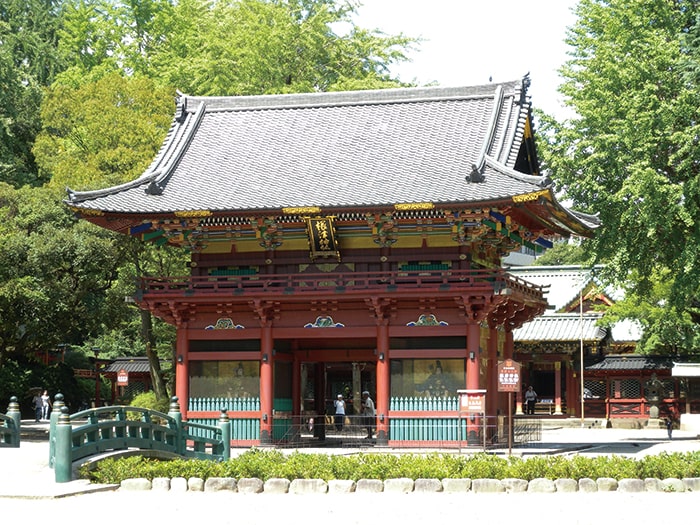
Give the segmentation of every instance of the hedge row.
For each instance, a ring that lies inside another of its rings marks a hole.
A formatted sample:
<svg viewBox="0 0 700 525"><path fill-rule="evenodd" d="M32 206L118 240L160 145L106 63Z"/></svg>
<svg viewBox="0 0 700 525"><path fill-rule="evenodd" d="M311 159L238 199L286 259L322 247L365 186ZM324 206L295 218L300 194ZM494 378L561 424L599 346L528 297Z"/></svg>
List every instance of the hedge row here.
<svg viewBox="0 0 700 525"><path fill-rule="evenodd" d="M461 478L502 480L512 478L527 480L542 478L553 480L567 478L576 480L606 478L620 479L673 478L700 478L700 452L649 455L639 459L613 455L595 457L579 456L565 457L561 456L505 457L482 453L463 455L434 453L426 454L361 453L350 455L332 455L295 452L287 454L274 450L253 449L225 462L187 459L161 460L136 456L101 461L94 470L81 469L81 476L97 483L120 484L124 479L143 478L151 480L155 478L258 478L264 481L274 478L297 479L346 480L372 479L383 480L399 478L419 479L430 478L440 479Z"/></svg>

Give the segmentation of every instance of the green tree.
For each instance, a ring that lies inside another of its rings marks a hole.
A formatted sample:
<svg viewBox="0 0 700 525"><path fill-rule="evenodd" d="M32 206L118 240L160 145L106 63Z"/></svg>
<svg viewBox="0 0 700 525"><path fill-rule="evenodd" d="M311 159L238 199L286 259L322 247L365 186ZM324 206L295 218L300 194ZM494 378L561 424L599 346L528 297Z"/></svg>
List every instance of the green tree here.
<svg viewBox="0 0 700 525"><path fill-rule="evenodd" d="M387 35L357 27L352 20L359 3L339 0L183 0L176 2L165 0L131 0L120 2L112 0L69 0L66 5L59 48L71 67L59 77L62 83L74 85L95 80L109 71L146 76L161 84L195 95L235 95L302 92L393 87L399 84L389 76L388 65L407 59L406 53L416 41L403 35Z"/></svg>
<svg viewBox="0 0 700 525"><path fill-rule="evenodd" d="M142 173L155 156L170 125L174 108L174 93L170 90L156 87L152 81L144 78L129 78L110 72L95 82L74 86L56 83L48 90L42 109L43 130L36 139L34 152L42 174L50 180L48 186L60 189L67 187L85 189L103 188L132 180Z"/></svg>
<svg viewBox="0 0 700 525"><path fill-rule="evenodd" d="M0 180L16 186L27 184L36 185L40 183L36 176L36 166L31 150L34 138L40 129L39 114L42 88L50 83L56 74L62 68L57 49L57 31L60 24L58 2L53 0L0 0Z"/></svg>
<svg viewBox="0 0 700 525"><path fill-rule="evenodd" d="M536 258L533 265L544 266L580 265L585 266L589 264L591 259L591 254L585 247L585 243L571 242L556 242L552 248L548 249L541 255Z"/></svg>
<svg viewBox="0 0 700 525"><path fill-rule="evenodd" d="M403 35L389 36L359 28L351 20L358 6L355 2L322 0L229 0L221 2L209 2L205 0L185 0L156 18L153 24L168 36L155 44L147 73L166 84L195 95L244 95L268 93L291 93L348 89L364 89L396 86L397 82L388 75L388 64L406 59L406 52L415 41Z"/></svg>
<svg viewBox="0 0 700 525"><path fill-rule="evenodd" d="M41 169L51 176L47 187L59 190L67 186L94 189L116 185L132 180L142 173L155 156L169 128L174 108L174 94L169 89L159 88L147 78L126 77L103 69L97 81L76 84L56 82L45 97L42 114L45 128L36 140L35 153ZM110 322L102 324L102 330L85 342L86 353L92 345L101 348L103 357L115 357L136 351L149 357L154 388L159 398L168 398L166 379L160 369L160 359L172 355L172 349L168 342L160 346L157 334L173 336L153 320L149 312L129 310L124 306L124 298L134 294L134 276L146 275L153 269L163 270L162 276L173 272L166 266L180 262L176 274L183 274L183 253L167 250L156 251L154 247L122 238L111 237L112 251L117 253L119 264L112 286L104 291L103 301L111 306ZM142 273L135 273L134 268L140 269Z"/></svg>
<svg viewBox="0 0 700 525"><path fill-rule="evenodd" d="M0 182L0 259L3 263L0 267L0 364L8 354L26 355L57 348L58 343L73 343L95 335L111 322L113 315L104 295L115 280L120 258L114 247L111 234L83 221L76 221L56 197L55 193L45 189L24 187L19 190Z"/></svg>
<svg viewBox="0 0 700 525"><path fill-rule="evenodd" d="M568 198L583 210L599 213L602 226L591 245L597 261L606 263L604 277L619 284L627 284L630 300L652 301L677 323L684 325L688 313L699 297L700 267L698 256L700 241L700 187L698 183L698 123L700 119L700 91L697 84L683 74L694 61L684 35L697 34L698 4L692 1L624 0L581 0L577 8L578 20L568 33L571 58L561 70L565 80L561 88L577 116L558 127L556 137L547 147L546 163ZM655 338L654 351L678 351L676 343L666 337L670 332L660 326L647 332L644 338ZM656 297L663 290L668 295Z"/></svg>

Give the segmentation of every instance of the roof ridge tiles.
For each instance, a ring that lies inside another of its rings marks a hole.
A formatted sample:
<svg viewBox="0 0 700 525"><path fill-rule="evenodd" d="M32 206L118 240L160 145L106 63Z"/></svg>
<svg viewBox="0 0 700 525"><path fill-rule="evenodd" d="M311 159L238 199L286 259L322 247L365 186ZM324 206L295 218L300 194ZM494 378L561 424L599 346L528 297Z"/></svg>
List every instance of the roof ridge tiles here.
<svg viewBox="0 0 700 525"><path fill-rule="evenodd" d="M503 82L476 86L440 87L415 87L374 90L365 90L334 92L321 92L289 94L227 96L196 96L182 95L177 103L184 105L184 111L190 111L190 103L196 104L203 102L207 105L206 112L225 111L240 111L338 106L349 105L372 105L379 104L429 102L483 98L494 98L499 88L506 91L505 96L519 97L522 81Z"/></svg>

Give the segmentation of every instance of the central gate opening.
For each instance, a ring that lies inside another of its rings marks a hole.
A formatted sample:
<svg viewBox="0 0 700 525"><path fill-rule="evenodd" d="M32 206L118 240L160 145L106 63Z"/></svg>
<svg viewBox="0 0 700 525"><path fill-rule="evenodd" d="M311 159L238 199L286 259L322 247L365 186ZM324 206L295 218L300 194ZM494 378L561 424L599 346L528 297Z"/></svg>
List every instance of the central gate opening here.
<svg viewBox="0 0 700 525"><path fill-rule="evenodd" d="M301 380L302 406L301 414L302 430L318 440L323 441L326 446L351 446L367 436L366 423L362 415L362 391L368 391L374 400L376 389L376 366L374 362L360 361L345 361L329 362L302 362L301 367ZM342 411L337 408L337 402L342 402ZM344 412L341 416L340 411Z"/></svg>

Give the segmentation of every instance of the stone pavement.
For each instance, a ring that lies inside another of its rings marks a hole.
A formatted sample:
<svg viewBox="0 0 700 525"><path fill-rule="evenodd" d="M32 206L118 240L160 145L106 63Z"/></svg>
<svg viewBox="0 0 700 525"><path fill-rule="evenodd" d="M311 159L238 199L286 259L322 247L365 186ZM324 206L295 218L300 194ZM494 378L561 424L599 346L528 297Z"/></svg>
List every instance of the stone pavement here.
<svg viewBox="0 0 700 525"><path fill-rule="evenodd" d="M674 430L673 439L669 441L665 429L634 429L555 427L542 429L542 440L523 447L512 447L511 454L525 456L542 454L619 455L638 457L662 453L700 451L700 439L693 433ZM47 422L22 421L22 439L20 448L0 448L0 500L13 499L48 499L106 491L113 491L117 488L112 485L93 485L84 480L77 480L66 483L56 483L54 471L48 467L49 451ZM301 452L350 454L360 451L346 448L338 449L323 448L319 449L302 449ZM362 448L362 452L420 453L429 451L424 449L372 449ZM443 452L460 453L475 453L474 449L464 449L460 452L450 449ZM509 454L507 448L489 451L496 454ZM243 453L246 449L234 449L232 453Z"/></svg>

